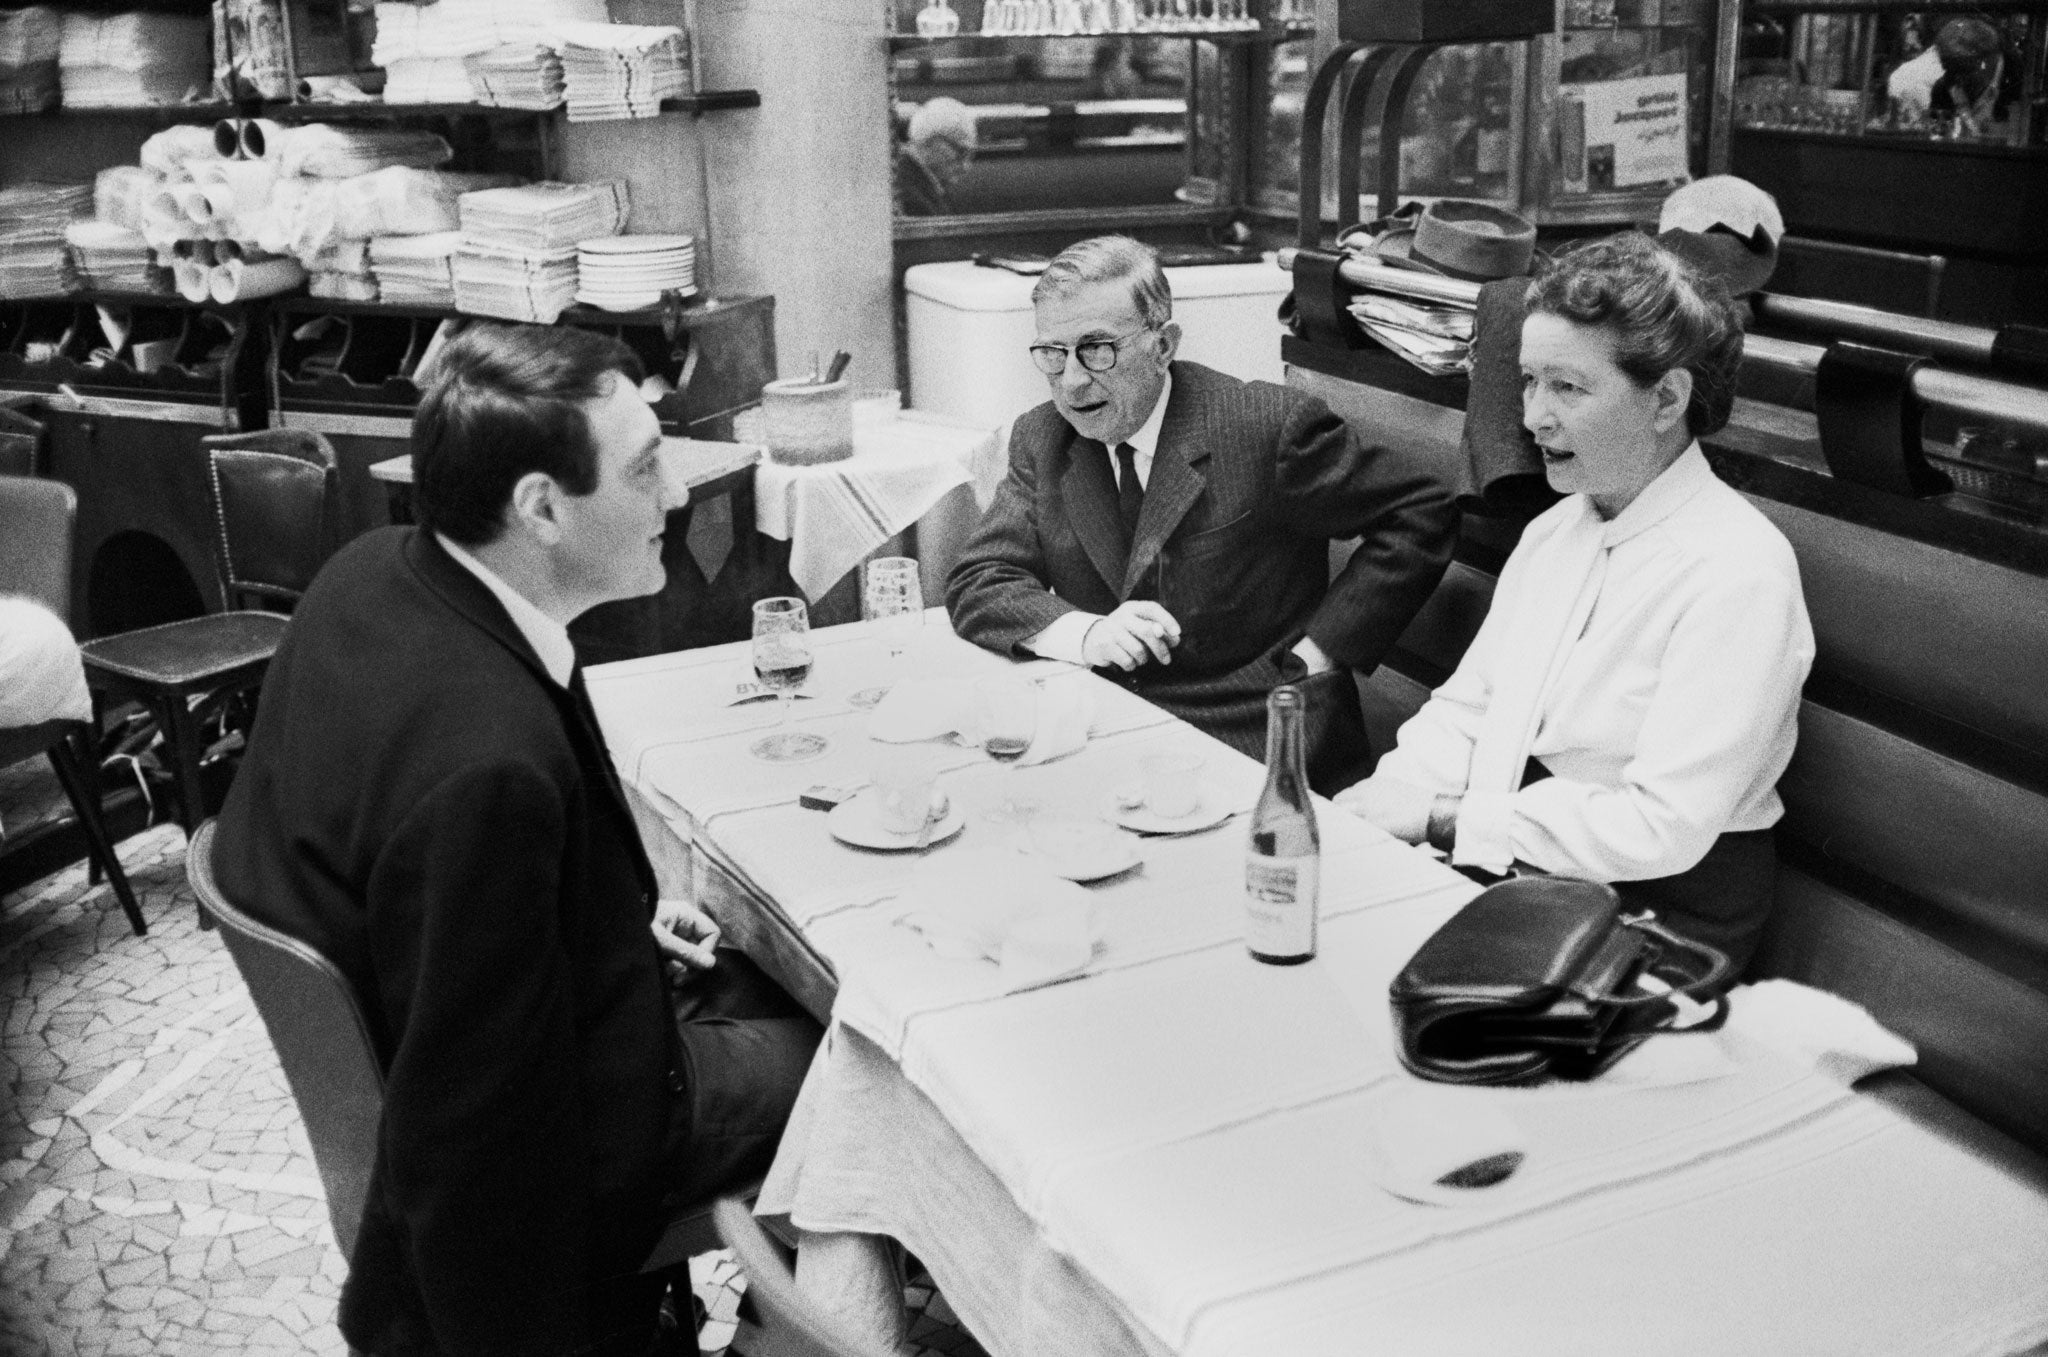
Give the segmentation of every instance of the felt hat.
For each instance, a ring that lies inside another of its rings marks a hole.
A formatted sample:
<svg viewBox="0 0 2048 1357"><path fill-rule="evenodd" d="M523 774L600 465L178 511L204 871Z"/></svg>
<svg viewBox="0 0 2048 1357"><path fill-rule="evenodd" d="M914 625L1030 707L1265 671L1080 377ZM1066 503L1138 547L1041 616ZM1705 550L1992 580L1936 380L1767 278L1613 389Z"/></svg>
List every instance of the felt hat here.
<svg viewBox="0 0 2048 1357"><path fill-rule="evenodd" d="M1374 235L1369 252L1388 265L1474 281L1485 281L1527 274L1534 255L1535 231L1533 224L1513 211L1480 201L1444 199L1429 204L1411 216L1412 203L1402 216L1384 219L1384 228Z"/></svg>
<svg viewBox="0 0 2048 1357"><path fill-rule="evenodd" d="M1657 241L1708 275L1718 278L1735 297L1745 296L1762 288L1773 274L1785 225L1774 197L1743 178L1716 174L1675 189L1663 202L1657 226Z"/></svg>

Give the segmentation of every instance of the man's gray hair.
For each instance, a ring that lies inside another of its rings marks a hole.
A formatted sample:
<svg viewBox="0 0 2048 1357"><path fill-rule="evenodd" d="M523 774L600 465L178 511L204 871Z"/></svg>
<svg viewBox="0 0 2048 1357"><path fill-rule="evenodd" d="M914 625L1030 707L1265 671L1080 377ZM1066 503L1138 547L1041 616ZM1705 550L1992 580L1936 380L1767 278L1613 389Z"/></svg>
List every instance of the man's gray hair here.
<svg viewBox="0 0 2048 1357"><path fill-rule="evenodd" d="M1083 240L1067 248L1049 263L1031 293L1034 306L1048 298L1066 296L1086 285L1109 281L1127 281L1135 307L1145 325L1157 329L1172 318L1172 299L1169 283L1153 248L1127 236L1106 235Z"/></svg>

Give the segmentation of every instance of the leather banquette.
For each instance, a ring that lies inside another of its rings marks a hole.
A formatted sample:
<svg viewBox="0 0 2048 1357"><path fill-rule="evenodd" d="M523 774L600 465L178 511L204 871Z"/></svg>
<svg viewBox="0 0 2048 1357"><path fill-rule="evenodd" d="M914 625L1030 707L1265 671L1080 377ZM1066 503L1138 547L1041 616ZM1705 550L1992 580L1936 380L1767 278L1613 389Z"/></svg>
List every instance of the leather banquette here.
<svg viewBox="0 0 2048 1357"><path fill-rule="evenodd" d="M1939 1115L1967 1127L1973 1117L2039 1152L2048 1152L2048 534L2030 551L2023 529L1991 534L1993 549L1975 549L1984 534L1917 530L1959 515L1936 506L1872 501L1872 494L1708 441L1709 460L1786 534L1797 555L1819 653L1802 705L1799 746L1784 780L1777 905L1750 977L1786 976L1856 1000L1920 1049L1907 1101L1927 1105L1927 1089L1953 1105ZM1486 612L1499 568L1520 530L1516 523L1467 515L1454 564L1385 664L1360 684L1376 748L1382 748L1456 663ZM1456 464L1462 415L1297 367L1289 382L1318 394L1362 430Z"/></svg>

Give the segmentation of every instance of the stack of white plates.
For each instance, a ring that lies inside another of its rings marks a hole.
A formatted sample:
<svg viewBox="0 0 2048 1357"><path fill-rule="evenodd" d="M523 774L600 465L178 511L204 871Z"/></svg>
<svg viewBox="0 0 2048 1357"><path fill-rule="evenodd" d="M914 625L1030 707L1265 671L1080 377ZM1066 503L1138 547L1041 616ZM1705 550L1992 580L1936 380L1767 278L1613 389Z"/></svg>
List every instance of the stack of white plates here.
<svg viewBox="0 0 2048 1357"><path fill-rule="evenodd" d="M665 293L694 296L694 241L692 236L644 234L599 238L578 243L579 281L576 302L612 311L625 311L656 305Z"/></svg>
<svg viewBox="0 0 2048 1357"><path fill-rule="evenodd" d="M570 122L656 117L663 99L690 92L686 38L682 29L667 26L564 24L557 31Z"/></svg>

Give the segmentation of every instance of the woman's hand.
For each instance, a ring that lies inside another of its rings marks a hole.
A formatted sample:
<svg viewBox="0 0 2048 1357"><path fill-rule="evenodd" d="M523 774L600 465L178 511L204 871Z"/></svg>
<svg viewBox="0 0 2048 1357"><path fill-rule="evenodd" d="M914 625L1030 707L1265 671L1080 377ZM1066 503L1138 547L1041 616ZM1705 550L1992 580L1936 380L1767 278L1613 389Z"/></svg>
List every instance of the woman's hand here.
<svg viewBox="0 0 2048 1357"><path fill-rule="evenodd" d="M1338 793L1334 799L1337 804L1409 844L1422 843L1426 836L1433 795L1421 787L1387 776L1373 776Z"/></svg>
<svg viewBox="0 0 2048 1357"><path fill-rule="evenodd" d="M694 972L712 969L716 965L715 950L720 938L720 928L710 916L690 904L673 899L658 902L651 927L658 947L666 963L672 981L681 981Z"/></svg>

